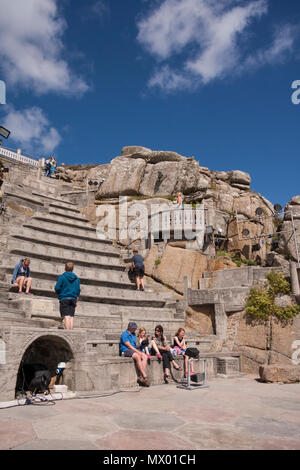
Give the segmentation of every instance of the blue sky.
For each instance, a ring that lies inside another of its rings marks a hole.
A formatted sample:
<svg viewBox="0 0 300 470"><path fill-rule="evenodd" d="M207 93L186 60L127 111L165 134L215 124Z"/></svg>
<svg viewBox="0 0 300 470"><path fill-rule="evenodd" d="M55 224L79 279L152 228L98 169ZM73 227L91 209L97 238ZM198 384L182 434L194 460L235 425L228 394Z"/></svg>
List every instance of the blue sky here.
<svg viewBox="0 0 300 470"><path fill-rule="evenodd" d="M61 164L106 163L121 153L122 146L139 145L156 150L172 150L186 156L194 156L202 165L214 170L238 169L251 173L253 190L260 193L272 202L284 204L293 196L300 193L299 177L300 171L299 146L300 106L292 103L292 83L300 78L300 3L295 0L113 0L0 0L0 79L6 81L6 105L0 105L0 123L11 130L11 136L5 144L10 148L20 147L23 152L37 157L54 154Z"/></svg>

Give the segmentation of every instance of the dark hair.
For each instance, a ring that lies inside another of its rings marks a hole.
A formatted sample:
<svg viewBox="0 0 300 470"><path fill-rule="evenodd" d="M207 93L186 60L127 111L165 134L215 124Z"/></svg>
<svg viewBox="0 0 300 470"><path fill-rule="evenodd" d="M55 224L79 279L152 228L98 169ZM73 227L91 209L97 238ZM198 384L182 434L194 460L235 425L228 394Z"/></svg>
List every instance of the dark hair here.
<svg viewBox="0 0 300 470"><path fill-rule="evenodd" d="M158 330L160 331L162 339L163 337L163 327L161 325L157 325L155 328L155 330ZM156 331L155 332L155 336L157 336L156 333Z"/></svg>

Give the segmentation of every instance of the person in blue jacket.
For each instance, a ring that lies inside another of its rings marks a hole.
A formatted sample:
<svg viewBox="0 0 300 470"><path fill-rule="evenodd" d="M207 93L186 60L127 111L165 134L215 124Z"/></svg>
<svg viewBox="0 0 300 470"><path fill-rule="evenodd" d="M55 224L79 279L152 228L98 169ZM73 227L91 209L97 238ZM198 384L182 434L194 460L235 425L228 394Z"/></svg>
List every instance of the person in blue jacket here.
<svg viewBox="0 0 300 470"><path fill-rule="evenodd" d="M55 286L55 290L58 295L60 303L60 314L64 321L64 327L68 330L72 330L74 325L74 320L75 310L80 293L80 281L78 277L73 273L74 265L72 262L67 262L65 266L65 272L59 276L57 282Z"/></svg>
<svg viewBox="0 0 300 470"><path fill-rule="evenodd" d="M19 294L23 294L23 286L25 289L25 294L30 295L31 295L29 291L31 287L32 281L29 265L30 265L30 259L28 258L22 258L19 262L15 267L13 273L12 279L12 283L14 287L18 287L19 291Z"/></svg>

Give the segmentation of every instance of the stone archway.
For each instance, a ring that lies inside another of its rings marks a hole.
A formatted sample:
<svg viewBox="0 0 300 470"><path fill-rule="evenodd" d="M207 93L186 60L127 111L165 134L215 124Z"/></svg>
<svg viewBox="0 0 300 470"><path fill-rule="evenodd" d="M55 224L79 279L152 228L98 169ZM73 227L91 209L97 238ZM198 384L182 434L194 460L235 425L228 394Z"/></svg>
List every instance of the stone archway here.
<svg viewBox="0 0 300 470"><path fill-rule="evenodd" d="M63 383L67 385L69 389L72 389L74 381L73 374L72 365L74 357L70 344L65 339L60 336L51 334L51 335L44 334L35 339L28 345L23 353L18 369L16 381L16 387L15 391L22 391L24 382L23 365L26 364L42 364L48 368L53 378L56 374L55 372L59 362L65 362L67 366L64 372L63 379Z"/></svg>

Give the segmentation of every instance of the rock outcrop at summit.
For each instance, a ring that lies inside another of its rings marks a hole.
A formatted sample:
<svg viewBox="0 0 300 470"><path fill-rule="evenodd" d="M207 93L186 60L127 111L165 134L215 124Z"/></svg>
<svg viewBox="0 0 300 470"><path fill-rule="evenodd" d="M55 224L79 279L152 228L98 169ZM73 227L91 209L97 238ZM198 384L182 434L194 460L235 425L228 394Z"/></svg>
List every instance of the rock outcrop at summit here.
<svg viewBox="0 0 300 470"><path fill-rule="evenodd" d="M96 165L91 168L84 167L80 168L60 167L58 177L66 181L71 181L85 188L87 178L96 180L101 178L105 179L104 183L100 186L96 195L96 199L103 200L125 196L136 197L142 199L171 198L178 192L183 193L185 204L195 204L204 202L206 207L214 211L214 223L221 228L228 238L228 251L242 253L247 259L252 251L252 246L255 244L256 254L263 263L268 259L268 266L284 266L288 257L297 260L290 210L293 211L294 222L297 235L300 230L300 196L293 197L286 206L284 219L281 228L284 233L277 235L274 223L275 212L272 204L260 194L256 194L250 189L251 179L249 174L240 170L224 171L214 171L202 166L192 157L186 157L172 151L154 151L148 148L140 146L127 146L122 149L121 155L112 159L110 164ZM269 256L275 238L279 247ZM259 217L256 213L257 208L263 209L263 216ZM243 229L249 232L247 237L242 236ZM260 238L264 233L266 238Z"/></svg>
<svg viewBox="0 0 300 470"><path fill-rule="evenodd" d="M124 147L121 156L114 158L111 162L106 181L101 187L98 194L98 198L115 197L121 195L152 196L174 196L177 192L181 192L185 195L193 195L192 202L207 198L213 195L210 191L223 189L224 192L235 189L237 194L243 190L250 190L251 176L241 171L221 172L214 172L205 167L201 167L198 162L191 158L184 157L175 152L165 151L155 151L142 147Z"/></svg>
<svg viewBox="0 0 300 470"><path fill-rule="evenodd" d="M279 244L278 248L278 252L286 257L291 258L298 261L300 254L300 194L292 198L286 205L284 209L284 219L280 227L281 233L278 239Z"/></svg>

